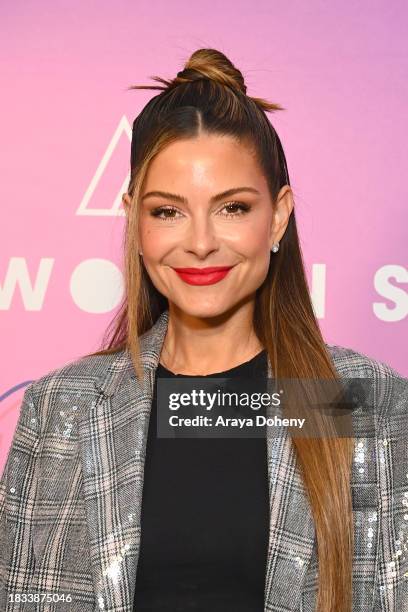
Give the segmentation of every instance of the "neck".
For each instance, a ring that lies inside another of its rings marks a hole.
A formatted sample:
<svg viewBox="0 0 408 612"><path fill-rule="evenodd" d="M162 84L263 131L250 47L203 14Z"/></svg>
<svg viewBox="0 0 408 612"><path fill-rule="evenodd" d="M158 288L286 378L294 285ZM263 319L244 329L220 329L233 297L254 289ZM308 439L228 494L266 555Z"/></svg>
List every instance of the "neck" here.
<svg viewBox="0 0 408 612"><path fill-rule="evenodd" d="M259 353L264 348L255 333L253 326L253 317L254 303L248 303L235 310L215 317L203 318L192 316L184 312L170 304L168 326L160 357L160 363L170 371L181 374L204 375L227 370L237 366L249 360Z"/></svg>

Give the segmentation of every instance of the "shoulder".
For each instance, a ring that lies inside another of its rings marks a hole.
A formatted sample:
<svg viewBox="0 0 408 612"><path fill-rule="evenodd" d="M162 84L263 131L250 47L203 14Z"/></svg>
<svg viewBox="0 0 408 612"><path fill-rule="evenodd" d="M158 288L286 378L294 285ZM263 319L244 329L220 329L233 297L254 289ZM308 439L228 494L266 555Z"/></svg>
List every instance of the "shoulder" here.
<svg viewBox="0 0 408 612"><path fill-rule="evenodd" d="M396 421L408 415L408 379L395 369L385 362L376 359L366 354L347 347L325 343L338 374L343 378L352 379L365 379L376 411L381 421L390 419Z"/></svg>
<svg viewBox="0 0 408 612"><path fill-rule="evenodd" d="M112 364L118 359L119 353L99 355L87 355L71 361L46 373L31 383L32 391L52 389L56 387L73 388L91 386L107 373Z"/></svg>
<svg viewBox="0 0 408 612"><path fill-rule="evenodd" d="M377 360L367 354L360 352L348 347L326 343L326 346L332 358L334 364L339 373L349 376L376 378L385 378L394 377L403 378L402 375L385 362Z"/></svg>
<svg viewBox="0 0 408 612"><path fill-rule="evenodd" d="M44 421L51 410L60 404L82 396L91 399L99 393L98 389L101 380L105 380L111 370L120 359L123 351L100 355L87 355L71 361L59 367L49 371L30 383L25 391L23 402L37 409L40 420Z"/></svg>

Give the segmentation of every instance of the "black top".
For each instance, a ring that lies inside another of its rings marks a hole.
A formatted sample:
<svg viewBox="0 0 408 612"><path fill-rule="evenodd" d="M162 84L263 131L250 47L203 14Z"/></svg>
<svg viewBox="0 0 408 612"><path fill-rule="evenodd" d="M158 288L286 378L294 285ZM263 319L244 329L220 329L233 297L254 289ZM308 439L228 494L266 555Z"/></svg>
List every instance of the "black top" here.
<svg viewBox="0 0 408 612"><path fill-rule="evenodd" d="M133 612L182 612L186 611L215 612L263 612L267 550L269 533L269 505L266 438L182 438L170 439L157 436L156 382L149 424L144 475L141 522L141 547L138 563ZM258 392L266 391L267 353L264 349L252 359L229 370L209 375L213 377L256 377L265 381L265 388L256 387ZM190 377L174 374L159 363L155 378Z"/></svg>

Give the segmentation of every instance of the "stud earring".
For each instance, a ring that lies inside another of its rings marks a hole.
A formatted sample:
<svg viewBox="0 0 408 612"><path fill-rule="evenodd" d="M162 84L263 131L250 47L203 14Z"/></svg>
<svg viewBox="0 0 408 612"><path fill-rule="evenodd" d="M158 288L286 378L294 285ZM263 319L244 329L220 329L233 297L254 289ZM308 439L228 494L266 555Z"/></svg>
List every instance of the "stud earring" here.
<svg viewBox="0 0 408 612"><path fill-rule="evenodd" d="M274 253L276 253L279 249L279 242L277 243L275 243L272 247L271 251Z"/></svg>
<svg viewBox="0 0 408 612"><path fill-rule="evenodd" d="M142 257L143 253L139 251L139 255L141 255Z"/></svg>

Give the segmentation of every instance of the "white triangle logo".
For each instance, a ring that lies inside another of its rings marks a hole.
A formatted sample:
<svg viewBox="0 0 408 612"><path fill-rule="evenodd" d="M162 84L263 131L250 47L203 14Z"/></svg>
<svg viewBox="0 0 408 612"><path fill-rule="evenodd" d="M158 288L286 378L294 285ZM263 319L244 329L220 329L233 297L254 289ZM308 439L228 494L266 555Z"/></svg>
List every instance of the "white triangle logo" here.
<svg viewBox="0 0 408 612"><path fill-rule="evenodd" d="M127 175L114 200L111 208L88 208L88 205L109 162L124 131L131 142L131 127L127 117L123 115L113 135L89 185L84 195L76 212L76 215L97 216L125 216L125 211L121 208L122 195L127 189L130 179L130 171Z"/></svg>

